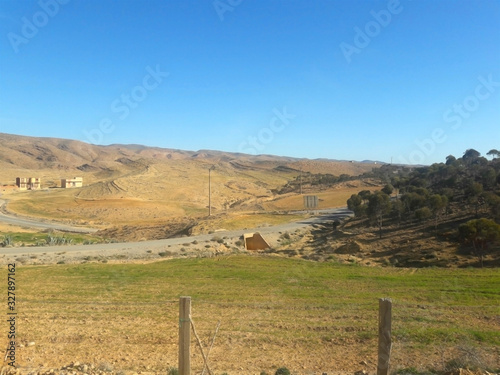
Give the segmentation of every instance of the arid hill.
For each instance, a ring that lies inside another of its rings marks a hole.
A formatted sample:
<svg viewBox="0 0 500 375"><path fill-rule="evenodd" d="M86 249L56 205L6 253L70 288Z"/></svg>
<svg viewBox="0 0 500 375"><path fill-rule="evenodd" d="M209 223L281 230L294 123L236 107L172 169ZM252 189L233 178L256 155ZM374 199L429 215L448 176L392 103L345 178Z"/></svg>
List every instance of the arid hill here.
<svg viewBox="0 0 500 375"><path fill-rule="evenodd" d="M21 136L0 133L0 182L3 186L3 197L9 200L8 210L24 215L104 228L128 225L138 226L167 225L170 221L189 220L205 217L208 212L209 172L211 168L211 200L212 214L226 214L256 211L299 209L303 208L301 198L296 192L277 196L277 191L287 183L303 173L317 173L354 176L370 171L381 164L319 159L313 160L267 155L252 155L209 150L187 151L137 145L94 145L72 140ZM41 177L42 191L20 191L7 187L14 185L16 177ZM83 188L61 189L61 178L83 177ZM344 205L345 197L354 187L346 187L340 202ZM332 198L325 196L322 202L332 204ZM332 192L338 195L338 187Z"/></svg>
<svg viewBox="0 0 500 375"><path fill-rule="evenodd" d="M92 181L105 179L109 175L113 176L125 173L136 172L151 164L174 164L180 160L189 160L203 165L213 163L226 163L236 171L247 170L267 170L275 168L297 173L301 170L305 172L357 175L372 169L374 165L366 162L352 162L322 159L313 160L269 155L252 155L209 150L189 151L145 146L132 144L126 145L120 145L116 144L103 146L73 140L53 138L32 137L0 133L0 168L2 172L0 177L3 184L13 183L18 174L34 171L38 171L48 176L65 176L69 173L84 175ZM50 185L48 180L44 186Z"/></svg>

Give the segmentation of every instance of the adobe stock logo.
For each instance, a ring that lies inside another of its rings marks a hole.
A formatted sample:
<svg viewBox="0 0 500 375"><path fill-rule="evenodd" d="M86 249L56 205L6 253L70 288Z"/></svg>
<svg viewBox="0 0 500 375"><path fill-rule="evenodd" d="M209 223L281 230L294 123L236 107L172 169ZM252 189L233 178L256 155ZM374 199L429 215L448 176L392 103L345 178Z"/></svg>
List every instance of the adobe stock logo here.
<svg viewBox="0 0 500 375"><path fill-rule="evenodd" d="M229 12L233 12L237 6L241 4L243 0L214 0L213 2L213 6L218 15L221 22L224 21L224 14L229 11Z"/></svg>
<svg viewBox="0 0 500 375"><path fill-rule="evenodd" d="M154 90L162 83L165 78L169 76L169 73L160 71L159 65L156 65L155 71L149 66L146 67L147 74L143 78L141 84L136 86L126 93L121 94L120 98L116 99L111 102L110 111L117 115L118 120L125 120L130 114L132 109L136 109L148 96L149 92ZM116 127L112 118L108 117L103 117L99 123L98 127L90 130L82 130L88 142L93 144L98 145L103 143L104 135L113 132Z"/></svg>
<svg viewBox="0 0 500 375"><path fill-rule="evenodd" d="M464 119L468 119L472 113L478 110L480 106L480 102L489 99L491 95L493 95L497 88L500 87L500 82L495 82L491 73L486 80L482 75L477 78L479 82L474 91L474 95L469 95L459 104L455 103L452 109L447 110L443 115L443 118L445 122L454 124L451 127L454 131L460 128Z"/></svg>
<svg viewBox="0 0 500 375"><path fill-rule="evenodd" d="M21 26L20 35L10 31L7 36L12 47L15 53L18 53L20 45L29 43L29 41L37 35L40 29L44 27L48 24L50 19L55 17L60 12L60 5L66 5L70 0L39 0L38 4L41 10L36 12L30 17L22 17L21 20L22 25Z"/></svg>
<svg viewBox="0 0 500 375"><path fill-rule="evenodd" d="M341 42L339 46L347 62L351 63L353 54L358 54L371 43L371 41L381 33L382 29L387 27L391 23L393 16L403 12L403 6L401 5L399 0L388 0L387 9L383 9L377 12L373 10L369 11L373 19L365 24L364 28L354 27L355 34L352 45L345 42Z"/></svg>
<svg viewBox="0 0 500 375"><path fill-rule="evenodd" d="M244 141L240 144L238 149L240 153L255 154L259 154L265 149L265 145L271 143L274 139L275 134L281 132L290 124L290 120L294 119L296 115L288 113L285 106L281 112L275 108L273 112L275 116L271 119L268 126L261 129L257 134L257 136L249 136L246 141Z"/></svg>

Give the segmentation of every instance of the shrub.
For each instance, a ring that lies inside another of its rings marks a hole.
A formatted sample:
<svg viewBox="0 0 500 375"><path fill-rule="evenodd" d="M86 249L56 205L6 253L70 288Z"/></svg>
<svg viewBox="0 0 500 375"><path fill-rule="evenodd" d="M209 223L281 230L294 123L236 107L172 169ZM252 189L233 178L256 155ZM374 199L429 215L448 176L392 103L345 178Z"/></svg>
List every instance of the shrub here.
<svg viewBox="0 0 500 375"><path fill-rule="evenodd" d="M275 375L290 375L290 371L285 367L281 367L276 370Z"/></svg>
<svg viewBox="0 0 500 375"><path fill-rule="evenodd" d="M167 375L178 375L178 369L174 367L170 367L167 371Z"/></svg>
<svg viewBox="0 0 500 375"><path fill-rule="evenodd" d="M478 348L472 347L468 345L461 345L456 348L454 357L450 360L447 361L444 365L444 371L449 373L454 372L461 369L478 370L493 370L491 364L486 361L481 352Z"/></svg>
<svg viewBox="0 0 500 375"><path fill-rule="evenodd" d="M435 374L431 371L427 371L425 370L421 371L413 367L409 367L411 368L405 368L399 369L391 374L396 375L432 375Z"/></svg>
<svg viewBox="0 0 500 375"><path fill-rule="evenodd" d="M279 242L280 241L282 246L290 245L292 242L292 240L290 235L287 231L280 236Z"/></svg>
<svg viewBox="0 0 500 375"><path fill-rule="evenodd" d="M216 242L221 244L224 243L224 239L220 238L222 237L214 236L211 240L211 241Z"/></svg>
<svg viewBox="0 0 500 375"><path fill-rule="evenodd" d="M4 238L3 243L2 241L2 246L6 247L7 246L12 245L12 237L10 235L6 235Z"/></svg>
<svg viewBox="0 0 500 375"><path fill-rule="evenodd" d="M65 236L54 236L51 234L49 234L46 239L47 244L51 246L57 245L61 245L70 244L73 242L73 239L64 237Z"/></svg>

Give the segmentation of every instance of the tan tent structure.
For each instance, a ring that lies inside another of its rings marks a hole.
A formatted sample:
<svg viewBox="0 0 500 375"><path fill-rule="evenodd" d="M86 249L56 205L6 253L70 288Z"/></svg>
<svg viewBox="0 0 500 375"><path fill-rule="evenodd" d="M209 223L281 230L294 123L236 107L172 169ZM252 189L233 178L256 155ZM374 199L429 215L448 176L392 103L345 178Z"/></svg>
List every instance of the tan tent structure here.
<svg viewBox="0 0 500 375"><path fill-rule="evenodd" d="M263 250L271 248L271 247L267 242L261 235L260 233L257 232L253 233L244 234L245 249L250 250Z"/></svg>

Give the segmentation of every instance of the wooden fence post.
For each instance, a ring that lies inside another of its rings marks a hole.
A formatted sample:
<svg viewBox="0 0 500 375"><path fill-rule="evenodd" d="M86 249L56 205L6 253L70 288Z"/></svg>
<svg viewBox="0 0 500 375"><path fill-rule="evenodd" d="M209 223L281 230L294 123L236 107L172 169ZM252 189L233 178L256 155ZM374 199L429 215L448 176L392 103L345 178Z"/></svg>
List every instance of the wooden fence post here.
<svg viewBox="0 0 500 375"><path fill-rule="evenodd" d="M392 300L383 298L379 300L379 326L378 349L378 356L377 375L388 375L389 373L390 358L392 342L391 341L391 326L392 304Z"/></svg>
<svg viewBox="0 0 500 375"><path fill-rule="evenodd" d="M190 375L190 368L191 364L190 361L191 355L190 346L191 336L190 338L191 326L190 318L191 312L191 297L180 297L179 312L179 365L178 367L179 375Z"/></svg>

